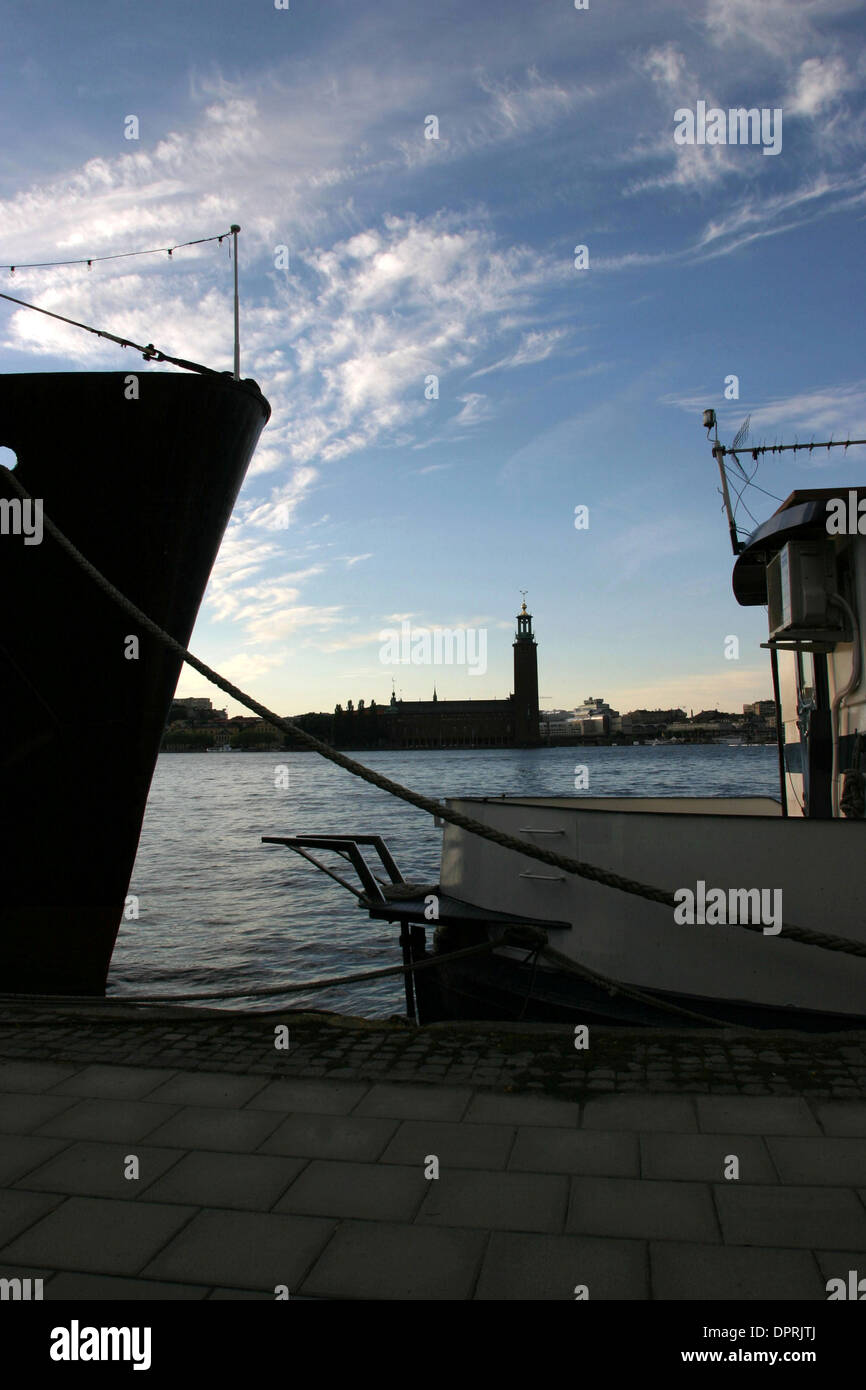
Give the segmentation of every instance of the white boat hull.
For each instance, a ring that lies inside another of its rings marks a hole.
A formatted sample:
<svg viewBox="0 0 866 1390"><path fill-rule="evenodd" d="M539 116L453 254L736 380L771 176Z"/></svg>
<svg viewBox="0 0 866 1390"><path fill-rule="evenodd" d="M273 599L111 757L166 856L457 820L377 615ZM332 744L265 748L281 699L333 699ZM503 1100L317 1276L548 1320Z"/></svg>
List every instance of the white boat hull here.
<svg viewBox="0 0 866 1390"><path fill-rule="evenodd" d="M488 910L569 925L549 930L550 945L570 959L621 984L684 1002L702 1000L707 1007L734 1003L746 1011L791 1011L792 1020L801 1011L866 1020L866 959L799 944L772 933L738 926L677 923L672 908L568 874L447 824L443 835L441 891ZM579 798L451 799L447 804L497 829L562 854L672 892L704 883L707 888L780 890L783 920L866 944L866 879L863 874L863 821L782 819L779 804L768 799ZM522 959L527 953L499 948L498 959ZM551 966L540 961L537 977L542 983Z"/></svg>

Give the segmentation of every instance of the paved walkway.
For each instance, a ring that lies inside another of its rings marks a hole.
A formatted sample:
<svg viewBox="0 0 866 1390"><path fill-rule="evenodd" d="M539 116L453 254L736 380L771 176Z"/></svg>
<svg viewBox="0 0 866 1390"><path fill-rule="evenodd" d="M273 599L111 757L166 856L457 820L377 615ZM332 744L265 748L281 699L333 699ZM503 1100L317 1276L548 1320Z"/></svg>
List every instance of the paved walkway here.
<svg viewBox="0 0 866 1390"><path fill-rule="evenodd" d="M577 1101L600 1094L685 1093L802 1096L819 1099L866 1099L866 1033L815 1035L724 1030L655 1030L592 1027L587 1049L575 1050L573 1029L569 1025L455 1024L418 1028L398 1019L388 1022L289 1012L275 1014L172 1008L145 1009L108 1001L81 1007L64 1004L45 1006L0 1003L0 1057L84 1063L106 1061L175 1069L251 1073L269 1076L442 1083L544 1094ZM289 1050L274 1050L275 1028L283 1023L289 1032Z"/></svg>
<svg viewBox="0 0 866 1390"><path fill-rule="evenodd" d="M293 1297L333 1299L570 1299L581 1284L592 1299L723 1299L825 1300L827 1279L866 1273L866 1100L848 1098L792 1095L744 1094L725 1081L726 1093L711 1093L708 1082L693 1079L690 1094L660 1079L657 1092L616 1090L616 1075L600 1077L605 1094L591 1094L593 1063L578 1100L544 1093L545 1068L534 1078L532 1059L550 1044L551 1033L523 1045L529 1091L464 1085L348 1079L337 1056L327 1076L289 1075L289 1058L247 1066L137 1065L43 1058L89 1048L87 1023L62 1038L43 1021L38 1057L26 1028L0 1032L0 1055L19 1054L0 1066L0 1278L43 1278L45 1299L272 1299L280 1285ZM861 1044L835 1042L836 1066L847 1075L863 1066ZM101 1024L100 1057L114 1056L108 1024ZM176 1047L186 1047L190 1033L175 1023ZM560 1032L553 1043L560 1056L571 1041ZM799 1040L805 1058L814 1062L813 1043ZM765 1062L784 1081L782 1060ZM471 1036L462 1034L463 1066Z"/></svg>

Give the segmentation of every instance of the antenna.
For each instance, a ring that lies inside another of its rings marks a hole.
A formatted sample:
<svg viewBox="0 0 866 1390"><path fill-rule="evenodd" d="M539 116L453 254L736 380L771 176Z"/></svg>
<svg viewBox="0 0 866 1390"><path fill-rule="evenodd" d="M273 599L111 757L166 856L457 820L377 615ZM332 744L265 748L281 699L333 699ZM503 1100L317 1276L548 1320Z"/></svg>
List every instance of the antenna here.
<svg viewBox="0 0 866 1390"><path fill-rule="evenodd" d="M734 555L738 555L743 549L743 543L739 541L733 515L728 487L727 477L724 465L724 459L726 451L719 441L717 416L714 409L710 408L703 411L703 424L709 434L710 429L715 429L714 443L712 452L718 464L722 486L723 499L727 517L731 541ZM748 431L749 416L737 436Z"/></svg>
<svg viewBox="0 0 866 1390"><path fill-rule="evenodd" d="M726 456L733 457L747 483L751 481L740 463L737 452L745 447L756 463L759 456L768 453L796 452L806 450L811 454L815 448L843 448L846 452L851 445L866 445L866 439L851 440L850 436L843 440L813 441L805 443L762 445L750 445L745 443L748 436L751 416L747 416L729 447L721 446L718 435L718 424L715 409L709 408L703 411L703 425L708 434L711 429L716 430L712 451L719 468L722 485L722 491L734 555L740 555L746 543L739 541L732 511L724 462Z"/></svg>

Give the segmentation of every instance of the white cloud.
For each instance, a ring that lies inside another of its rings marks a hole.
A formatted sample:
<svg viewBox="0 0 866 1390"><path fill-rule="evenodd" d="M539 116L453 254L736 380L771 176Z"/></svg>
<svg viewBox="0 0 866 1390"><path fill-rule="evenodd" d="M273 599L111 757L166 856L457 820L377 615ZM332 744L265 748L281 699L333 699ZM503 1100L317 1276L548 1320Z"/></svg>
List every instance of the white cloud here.
<svg viewBox="0 0 866 1390"><path fill-rule="evenodd" d="M546 330L536 330L524 333L519 344L515 350L492 364L472 373L473 378L488 374L494 371L511 369L533 364L547 360L570 334L564 327Z"/></svg>
<svg viewBox="0 0 866 1390"><path fill-rule="evenodd" d="M480 87L489 95L494 119L505 131L522 133L556 120L571 111L579 100L587 100L595 94L591 86L579 89L569 88L559 82L543 78L535 67L529 69L526 82L522 85L512 80L498 81L485 75L480 77Z"/></svg>
<svg viewBox="0 0 866 1390"><path fill-rule="evenodd" d="M816 116L827 106L838 100L847 88L853 83L842 58L831 58L824 60L816 57L805 60L799 68L794 86L782 103L785 115Z"/></svg>
<svg viewBox="0 0 866 1390"><path fill-rule="evenodd" d="M748 195L738 200L729 200L728 210L724 215L712 218L692 245L670 255L653 258L706 260L733 254L752 242L781 234L827 216L862 206L866 201L866 167L841 173L820 172L807 182L777 194ZM600 269L612 268L605 262L600 262ZM629 258L622 258L627 269Z"/></svg>
<svg viewBox="0 0 866 1390"><path fill-rule="evenodd" d="M708 0L702 17L710 38L715 44L735 46L741 55L756 46L777 59L785 59L798 52L806 45L814 46L819 39L821 23L857 10L861 4L858 0L773 0Z"/></svg>
<svg viewBox="0 0 866 1390"><path fill-rule="evenodd" d="M682 52L670 42L665 45L653 48L647 54L642 65L652 81L667 91L678 90L683 86L686 78L686 61Z"/></svg>
<svg viewBox="0 0 866 1390"><path fill-rule="evenodd" d="M751 406L746 403L717 406L722 441L728 443L746 413L750 414L749 436L743 450L743 462L748 461L749 446L777 443L791 444L822 440L866 437L866 379L817 388L811 391L776 397ZM692 416L698 427L702 411L714 397L714 392L709 390L701 393L663 396L660 403L674 406ZM778 456L787 468L838 466L843 456L838 449L811 454L803 453ZM773 455L763 455L764 467L768 466Z"/></svg>
<svg viewBox="0 0 866 1390"><path fill-rule="evenodd" d="M762 431L781 426L785 433L780 443L808 442L810 438L843 440L850 436L866 438L866 379L774 399L752 410L750 440L763 442ZM795 456L801 462L808 460L811 466L840 466L842 451L832 450L819 454Z"/></svg>
<svg viewBox="0 0 866 1390"><path fill-rule="evenodd" d="M462 404L462 409L455 418L454 425L458 427L469 426L480 423L489 418L492 412L488 397L479 393L471 393L457 397Z"/></svg>

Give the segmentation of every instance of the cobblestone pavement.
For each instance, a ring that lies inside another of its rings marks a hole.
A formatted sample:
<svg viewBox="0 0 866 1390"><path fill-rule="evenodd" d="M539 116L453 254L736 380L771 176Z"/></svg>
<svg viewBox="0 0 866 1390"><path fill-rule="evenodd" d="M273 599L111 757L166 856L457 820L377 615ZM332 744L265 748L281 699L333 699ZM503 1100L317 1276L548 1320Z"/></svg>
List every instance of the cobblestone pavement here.
<svg viewBox="0 0 866 1390"><path fill-rule="evenodd" d="M606 1093L690 1093L723 1095L804 1096L841 1099L866 1097L866 1033L824 1035L722 1031L660 1031L594 1027L589 1030L588 1047L576 1049L574 1029L566 1025L437 1025L419 1029L404 1020L377 1022L321 1014L257 1013L175 1008L147 1009L112 1002L89 1006L9 1004L0 1007L0 1058L85 1063L107 1062L186 1069L342 1080L420 1081L543 1094L573 1100ZM279 1027L288 1029L288 1049L275 1047Z"/></svg>

